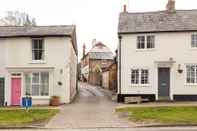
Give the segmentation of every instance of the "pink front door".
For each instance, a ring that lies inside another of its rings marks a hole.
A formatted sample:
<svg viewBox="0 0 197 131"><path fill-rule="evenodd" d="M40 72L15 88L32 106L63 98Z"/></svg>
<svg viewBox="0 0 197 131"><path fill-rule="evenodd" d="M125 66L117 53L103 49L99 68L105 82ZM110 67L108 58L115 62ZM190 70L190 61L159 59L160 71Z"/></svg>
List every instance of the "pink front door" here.
<svg viewBox="0 0 197 131"><path fill-rule="evenodd" d="M16 106L16 105L20 105L21 93L21 78L12 78L11 81L11 89L12 87L11 92L11 105Z"/></svg>

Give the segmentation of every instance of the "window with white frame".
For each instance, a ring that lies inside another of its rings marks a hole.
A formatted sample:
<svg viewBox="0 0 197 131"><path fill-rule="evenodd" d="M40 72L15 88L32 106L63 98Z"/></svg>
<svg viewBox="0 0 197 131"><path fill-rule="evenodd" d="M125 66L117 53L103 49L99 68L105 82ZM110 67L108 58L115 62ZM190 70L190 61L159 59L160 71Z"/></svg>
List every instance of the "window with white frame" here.
<svg viewBox="0 0 197 131"><path fill-rule="evenodd" d="M26 95L37 96L48 96L49 94L49 73L47 72L34 72L32 73L25 73L25 87L26 91L25 93Z"/></svg>
<svg viewBox="0 0 197 131"><path fill-rule="evenodd" d="M191 40L191 47L193 48L197 48L197 34L193 34Z"/></svg>
<svg viewBox="0 0 197 131"><path fill-rule="evenodd" d="M197 65L187 65L186 68L187 75L186 76L186 82L189 84L197 84Z"/></svg>
<svg viewBox="0 0 197 131"><path fill-rule="evenodd" d="M147 36L147 46L148 50L150 48L155 48L155 36L154 35L151 35Z"/></svg>
<svg viewBox="0 0 197 131"><path fill-rule="evenodd" d="M138 36L137 39L137 48L140 49L144 49L145 47L145 36Z"/></svg>
<svg viewBox="0 0 197 131"><path fill-rule="evenodd" d="M155 48L155 36L153 35L148 35L146 36L137 36L137 49L150 49Z"/></svg>
<svg viewBox="0 0 197 131"><path fill-rule="evenodd" d="M40 38L33 38L32 41L32 60L44 60L44 40Z"/></svg>
<svg viewBox="0 0 197 131"><path fill-rule="evenodd" d="M132 69L131 72L131 83L134 84L138 84L139 82L139 70L137 69Z"/></svg>
<svg viewBox="0 0 197 131"><path fill-rule="evenodd" d="M131 69L131 84L136 84L134 85L139 84L140 85L149 84L149 70L147 69Z"/></svg>
<svg viewBox="0 0 197 131"><path fill-rule="evenodd" d="M141 72L141 84L148 84L149 83L148 80L148 74L149 76L148 71L147 69L142 69Z"/></svg>

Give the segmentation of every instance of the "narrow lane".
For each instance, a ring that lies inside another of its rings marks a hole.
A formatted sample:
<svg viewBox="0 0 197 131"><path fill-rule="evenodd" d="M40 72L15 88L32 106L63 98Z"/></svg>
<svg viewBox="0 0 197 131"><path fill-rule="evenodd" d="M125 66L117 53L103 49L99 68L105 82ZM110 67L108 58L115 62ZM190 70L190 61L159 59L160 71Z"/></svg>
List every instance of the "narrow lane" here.
<svg viewBox="0 0 197 131"><path fill-rule="evenodd" d="M77 97L73 103L63 106L61 112L56 116L48 123L46 127L49 128L105 128L126 127L132 127L134 123L128 123L128 121L118 118L118 117L114 112L114 110L117 105L117 103L110 100L109 94L99 87L97 87L89 85L83 83L79 83L79 93Z"/></svg>

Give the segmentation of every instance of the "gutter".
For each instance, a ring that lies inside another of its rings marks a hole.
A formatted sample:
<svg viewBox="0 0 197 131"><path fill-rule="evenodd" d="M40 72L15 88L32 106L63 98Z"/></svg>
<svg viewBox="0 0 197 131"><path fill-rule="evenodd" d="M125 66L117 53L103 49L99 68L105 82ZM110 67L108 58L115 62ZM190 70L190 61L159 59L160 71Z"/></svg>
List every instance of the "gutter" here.
<svg viewBox="0 0 197 131"><path fill-rule="evenodd" d="M119 59L118 63L119 67L119 90L118 94L121 94L121 48L122 36L120 35L118 36L119 42L119 53L118 51Z"/></svg>

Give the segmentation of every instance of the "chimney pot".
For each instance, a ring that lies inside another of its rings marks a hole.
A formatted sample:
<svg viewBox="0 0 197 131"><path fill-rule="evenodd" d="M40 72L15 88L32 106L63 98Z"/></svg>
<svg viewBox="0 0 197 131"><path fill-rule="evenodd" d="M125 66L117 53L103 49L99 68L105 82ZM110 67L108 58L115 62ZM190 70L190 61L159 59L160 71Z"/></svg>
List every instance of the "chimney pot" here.
<svg viewBox="0 0 197 131"><path fill-rule="evenodd" d="M122 7L124 8L123 11L125 14L127 11L127 6L125 5Z"/></svg>
<svg viewBox="0 0 197 131"><path fill-rule="evenodd" d="M175 0L168 0L168 2L166 6L166 10L170 13L174 13L176 11L175 6Z"/></svg>
<svg viewBox="0 0 197 131"><path fill-rule="evenodd" d="M85 56L86 52L86 46L84 42L83 47L83 58Z"/></svg>

